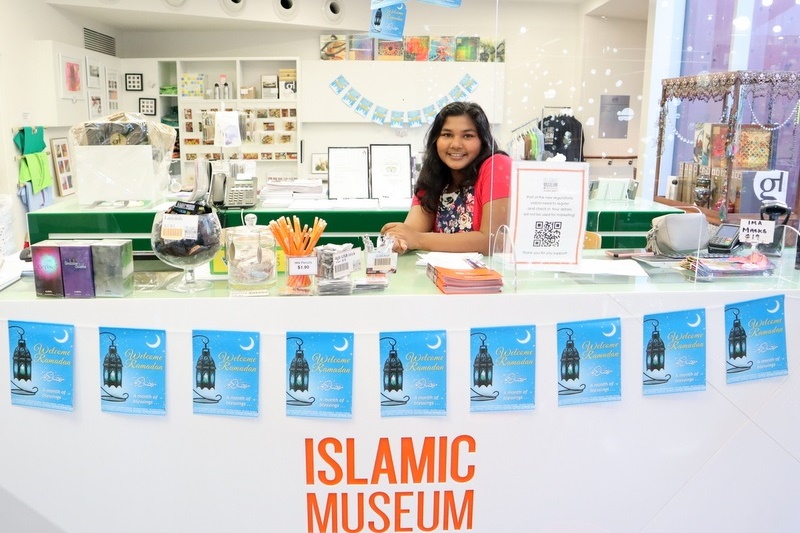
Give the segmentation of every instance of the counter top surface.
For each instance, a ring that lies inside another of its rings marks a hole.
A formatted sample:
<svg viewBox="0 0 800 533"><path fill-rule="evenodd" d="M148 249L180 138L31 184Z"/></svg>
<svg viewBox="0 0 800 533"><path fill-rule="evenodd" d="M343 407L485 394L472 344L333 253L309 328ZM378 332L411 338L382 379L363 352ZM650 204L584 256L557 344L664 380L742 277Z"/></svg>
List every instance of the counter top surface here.
<svg viewBox="0 0 800 533"><path fill-rule="evenodd" d="M800 290L800 271L794 268L795 249L788 249L783 257L777 259L778 267L773 275L745 277L711 281L689 281L680 270L665 268L645 268L647 276L633 276L537 271L520 271L516 274L489 259L488 264L504 274L505 285L501 294L480 295L490 297L511 297L537 294L640 293L683 292L772 291ZM280 298L284 300L301 298L371 298L377 296L436 296L456 298L464 295L443 295L427 277L424 267L416 265L417 254L407 254L399 258L397 272L390 275L389 287L384 290L356 292L350 295L290 297L278 295L285 284L285 275L279 274L277 283L270 291L270 296L249 297L245 299ZM178 298L183 299L225 298L229 296L227 282L224 277L216 279L211 289L191 294L176 293L163 289L169 280L182 274L176 271L142 271L137 269L135 277L136 290L128 299ZM0 291L0 301L33 300L44 302L60 301L75 302L82 299L36 298L32 277L24 276L21 280ZM602 249L585 252L584 258L588 261L600 261L613 265L621 261L608 258ZM198 270L198 277L207 277Z"/></svg>

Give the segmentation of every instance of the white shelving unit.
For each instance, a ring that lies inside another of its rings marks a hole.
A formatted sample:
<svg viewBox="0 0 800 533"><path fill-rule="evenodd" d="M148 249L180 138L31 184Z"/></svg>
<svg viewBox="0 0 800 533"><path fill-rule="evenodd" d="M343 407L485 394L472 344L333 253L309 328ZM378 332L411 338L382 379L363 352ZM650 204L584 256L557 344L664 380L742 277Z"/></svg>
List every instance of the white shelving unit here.
<svg viewBox="0 0 800 533"><path fill-rule="evenodd" d="M261 181L270 176L297 176L301 154L300 125L297 93L284 93L278 98L261 98L261 81L263 75L278 76L281 71L293 69L299 80L299 60L295 58L194 58L169 61L160 60L160 85L175 84L178 90L177 96L160 96L162 109L166 106L177 105L182 180L184 184L192 183L195 175L194 163L201 154L210 160L225 158L256 161L256 175ZM209 125L213 125L215 111L238 110L246 114L246 134L241 147L224 149L214 145ZM222 79L228 82L228 98L224 98ZM215 94L214 86L220 83L219 94Z"/></svg>

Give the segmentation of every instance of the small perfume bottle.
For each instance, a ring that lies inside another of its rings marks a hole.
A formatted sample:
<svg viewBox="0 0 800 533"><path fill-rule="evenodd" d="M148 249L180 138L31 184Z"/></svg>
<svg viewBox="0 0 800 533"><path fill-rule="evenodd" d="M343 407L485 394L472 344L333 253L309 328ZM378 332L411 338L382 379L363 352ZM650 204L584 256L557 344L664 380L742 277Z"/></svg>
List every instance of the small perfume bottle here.
<svg viewBox="0 0 800 533"><path fill-rule="evenodd" d="M220 97L220 87L219 83L215 83L214 88L214 97L215 99L219 99Z"/></svg>

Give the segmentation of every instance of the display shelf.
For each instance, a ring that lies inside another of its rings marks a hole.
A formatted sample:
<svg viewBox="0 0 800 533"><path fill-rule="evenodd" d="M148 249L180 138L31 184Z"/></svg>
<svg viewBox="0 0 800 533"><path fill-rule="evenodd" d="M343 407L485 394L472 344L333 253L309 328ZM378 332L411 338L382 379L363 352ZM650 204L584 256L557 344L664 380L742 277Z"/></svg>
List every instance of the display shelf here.
<svg viewBox="0 0 800 533"><path fill-rule="evenodd" d="M800 207L798 191L798 170L800 166L800 137L798 133L798 111L800 96L800 75L795 72L767 71L731 71L664 79L662 85L654 194L655 201L682 206L690 205L704 213L712 221L726 220L733 214L732 220L760 215L741 200L744 194L756 194L742 182L742 171L779 170L788 172L783 190L787 204L796 213ZM667 198L666 176L675 176L683 184L673 198ZM759 200L769 199L770 191L758 193Z"/></svg>
<svg viewBox="0 0 800 533"><path fill-rule="evenodd" d="M250 160L257 163L256 177L262 179L273 173L298 175L300 155L300 122L296 91L288 98L262 98L262 76L278 77L281 72L293 70L298 77L298 58L278 57L274 58L204 58L176 60L176 76L178 83L179 128L181 135L181 150L183 183L186 188L194 182L194 162L200 155L210 160L226 158ZM239 111L246 115L247 131L241 147L223 149L214 145L213 130L213 114L220 110ZM222 75L229 85L227 96L221 81ZM215 84L220 84L219 91L215 90ZM294 87L295 91L299 83L296 79Z"/></svg>

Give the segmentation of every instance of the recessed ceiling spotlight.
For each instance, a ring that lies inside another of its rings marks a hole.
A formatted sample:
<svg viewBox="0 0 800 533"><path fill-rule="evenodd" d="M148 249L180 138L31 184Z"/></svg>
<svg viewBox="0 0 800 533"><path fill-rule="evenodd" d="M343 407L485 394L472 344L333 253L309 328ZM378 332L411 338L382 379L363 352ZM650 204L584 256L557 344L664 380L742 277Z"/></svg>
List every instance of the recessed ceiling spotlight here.
<svg viewBox="0 0 800 533"><path fill-rule="evenodd" d="M229 14L233 15L237 14L242 11L246 4L246 0L220 0L220 4L224 11L225 11Z"/></svg>
<svg viewBox="0 0 800 533"><path fill-rule="evenodd" d="M324 17L328 22L335 24L341 22L344 16L344 4L343 0L323 0L321 9Z"/></svg>
<svg viewBox="0 0 800 533"><path fill-rule="evenodd" d="M294 0L273 0L273 8L277 16L281 19L285 21L291 20L296 17L298 11L297 2Z"/></svg>

